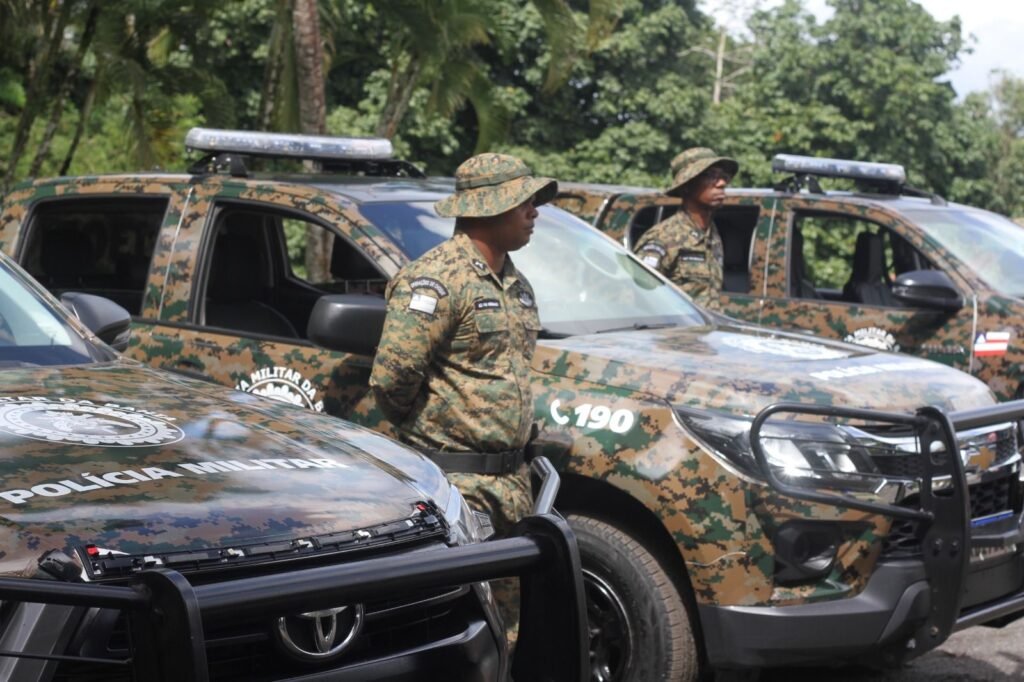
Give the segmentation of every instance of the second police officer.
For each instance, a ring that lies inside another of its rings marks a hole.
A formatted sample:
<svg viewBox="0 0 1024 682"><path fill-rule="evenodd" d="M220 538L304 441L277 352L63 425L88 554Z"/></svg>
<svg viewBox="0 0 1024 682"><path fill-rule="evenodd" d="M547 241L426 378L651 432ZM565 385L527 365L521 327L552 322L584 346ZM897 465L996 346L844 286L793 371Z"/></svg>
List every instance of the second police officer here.
<svg viewBox="0 0 1024 682"><path fill-rule="evenodd" d="M674 176L673 183L667 194L683 198L681 210L644 233L634 249L643 262L656 269L677 284L699 304L716 312L721 309L720 297L723 275L723 254L722 243L712 217L713 211L721 206L725 198L725 189L738 170L738 163L731 158L718 156L712 149L700 147L686 150L673 159L671 167Z"/></svg>

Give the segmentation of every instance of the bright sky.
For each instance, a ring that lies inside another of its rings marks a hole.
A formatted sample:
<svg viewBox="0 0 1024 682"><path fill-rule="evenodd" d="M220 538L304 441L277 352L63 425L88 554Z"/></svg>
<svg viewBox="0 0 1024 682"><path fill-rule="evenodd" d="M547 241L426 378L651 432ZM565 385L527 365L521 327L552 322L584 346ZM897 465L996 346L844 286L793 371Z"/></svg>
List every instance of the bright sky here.
<svg viewBox="0 0 1024 682"><path fill-rule="evenodd" d="M1017 0L918 0L936 19L946 20L955 15L960 15L963 36L975 36L968 44L972 46L973 52L963 56L960 66L950 73L950 80L960 98L971 91L988 89L990 72L995 69L1002 69L1024 78L1024 50L1020 44L1024 34L1024 2ZM735 17L743 15L747 8L760 4L763 8L778 4L779 0L703 0L704 10L731 26L738 25ZM831 13L824 0L804 0L805 4L821 21Z"/></svg>

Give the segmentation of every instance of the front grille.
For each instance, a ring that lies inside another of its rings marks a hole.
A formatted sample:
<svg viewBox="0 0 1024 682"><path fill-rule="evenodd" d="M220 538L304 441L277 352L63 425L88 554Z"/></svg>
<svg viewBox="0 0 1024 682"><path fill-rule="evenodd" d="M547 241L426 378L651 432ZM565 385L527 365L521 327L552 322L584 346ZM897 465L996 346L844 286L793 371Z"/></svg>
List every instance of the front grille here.
<svg viewBox="0 0 1024 682"><path fill-rule="evenodd" d="M1017 442L1014 425L1007 425L1002 428L990 432L961 443L961 454L967 471L978 470L980 460L989 460L988 467L1011 459L1017 452ZM872 460L879 473L891 478L906 479L916 479L925 475L925 461L922 457L906 452L901 453L889 448L875 446L870 448ZM875 428L871 432L873 436L901 440L913 440L911 433L904 429L890 427L886 429ZM932 474L937 476L948 475L950 471L949 463L943 463L933 469Z"/></svg>
<svg viewBox="0 0 1024 682"><path fill-rule="evenodd" d="M482 617L479 601L468 586L445 588L401 596L385 601L366 604L364 625L360 634L338 659L324 664L308 664L297 660L279 646L273 634L276 619L236 623L229 627L205 632L210 679L214 682L263 682L289 676L340 669L430 644L463 632L469 623ZM114 616L108 628L102 630L94 621L85 638L70 655L84 655L123 659L128 657L128 635L125 618ZM128 682L131 678L128 670L85 663L62 662L53 679L59 682Z"/></svg>
<svg viewBox="0 0 1024 682"><path fill-rule="evenodd" d="M971 519L979 518L1007 510L1021 511L1021 503L1019 489L1020 485L1016 471L1011 471L1000 477L974 484L969 487L969 500ZM882 558L906 558L920 555L923 535L922 527L919 522L912 520L896 519L893 524L889 534L883 542ZM900 505L915 509L920 503L919 495L915 494L904 499Z"/></svg>

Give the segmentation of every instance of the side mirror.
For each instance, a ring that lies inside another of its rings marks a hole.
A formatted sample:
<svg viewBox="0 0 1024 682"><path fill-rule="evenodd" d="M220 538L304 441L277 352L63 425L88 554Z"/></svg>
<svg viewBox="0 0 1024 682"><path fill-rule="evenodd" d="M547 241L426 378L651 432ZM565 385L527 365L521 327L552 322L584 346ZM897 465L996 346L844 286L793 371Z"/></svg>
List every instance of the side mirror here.
<svg viewBox="0 0 1024 682"><path fill-rule="evenodd" d="M956 311L962 308L964 304L963 297L947 274L939 270L919 270L902 273L898 275L892 287L892 294L902 302L910 306L939 309L949 311Z"/></svg>
<svg viewBox="0 0 1024 682"><path fill-rule="evenodd" d="M131 315L126 309L109 299L91 294L76 292L66 292L60 295L60 302L99 338L117 351L122 352L127 349L131 331Z"/></svg>
<svg viewBox="0 0 1024 682"><path fill-rule="evenodd" d="M307 338L316 344L326 349L362 355L374 355L382 334L386 311L386 301L380 296L356 294L323 295L314 306L307 327Z"/></svg>

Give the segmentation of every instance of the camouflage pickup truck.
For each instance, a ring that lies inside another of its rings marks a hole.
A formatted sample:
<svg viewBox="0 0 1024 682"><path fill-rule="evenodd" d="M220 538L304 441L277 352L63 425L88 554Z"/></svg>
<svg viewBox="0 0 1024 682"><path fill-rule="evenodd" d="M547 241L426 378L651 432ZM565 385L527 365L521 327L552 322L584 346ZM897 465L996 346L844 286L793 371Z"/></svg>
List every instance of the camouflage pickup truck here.
<svg viewBox="0 0 1024 682"><path fill-rule="evenodd" d="M990 390L977 379L937 363L709 316L619 245L561 209L544 206L531 243L513 257L534 286L542 331L532 369L539 444L562 474L557 506L566 515L579 543L589 619L591 679L599 681L692 680L711 669L725 676L751 668L817 661L855 660L894 664L937 647L955 629L979 623L1002 624L1024 613L1021 470L1015 425L1020 405L997 406ZM388 142L195 130L190 145L209 153L186 174L144 174L39 180L11 190L0 214L0 244L52 291L85 291L119 300L135 316L129 355L147 363L309 408L387 431L366 386L385 311L381 291L401 266L451 235L453 222L436 216L432 203L453 191L451 180L416 178L414 169L389 159ZM263 156L313 159L323 173L259 174L248 169ZM306 258L310 243L327 245L327 263ZM499 310L487 333L503 333Z"/></svg>
<svg viewBox="0 0 1024 682"><path fill-rule="evenodd" d="M127 312L105 299L75 293L64 296L73 317L14 264L0 254L0 666L0 679L21 682L176 682L301 680L462 680L505 682L509 666L505 632L485 579L521 573L526 597L514 673L518 679L584 679L583 595L575 544L564 520L547 512L526 518L510 539L482 543L487 529L437 467L417 453L364 428L259 397L153 369L121 357L84 327L79 318L109 342L123 343L131 322ZM543 494L552 497L555 478L548 474Z"/></svg>
<svg viewBox="0 0 1024 682"><path fill-rule="evenodd" d="M897 165L778 155L772 167L787 176L772 189L729 189L725 204L715 215L724 249L723 313L758 324L832 337L878 349L906 353L951 365L984 380L1002 401L1024 396L1024 230L1001 215L959 204L905 186L905 170ZM576 183L564 185L555 203L584 219L630 249L648 228L679 210L679 200L654 189ZM822 191L821 183L826 178L855 186L855 191Z"/></svg>

